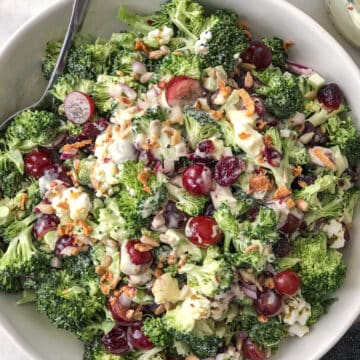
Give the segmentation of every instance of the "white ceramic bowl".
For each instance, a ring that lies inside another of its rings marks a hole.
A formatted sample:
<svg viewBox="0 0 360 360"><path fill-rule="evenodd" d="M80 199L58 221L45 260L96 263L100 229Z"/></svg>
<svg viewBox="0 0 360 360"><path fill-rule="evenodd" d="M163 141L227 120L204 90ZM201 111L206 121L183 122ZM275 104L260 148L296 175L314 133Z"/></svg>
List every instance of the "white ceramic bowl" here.
<svg viewBox="0 0 360 360"><path fill-rule="evenodd" d="M353 111L355 118L360 119L360 103L357 98L360 87L360 75L359 70L347 54L331 36L309 17L283 0L258 0L251 2L244 0L210 0L202 2L209 6L230 8L237 11L245 21L249 23L256 36L276 35L296 41L296 46L291 53L292 60L311 66L318 71L329 81L337 81L344 91ZM64 0L56 3L47 9L20 29L0 52L0 119L38 98L45 84L41 77L40 64L43 49L47 40L58 38L64 33L70 12L71 0ZM344 285L337 295L339 299L331 308L329 313L313 328L311 333L302 339L292 339L283 343L274 359L280 360L317 360L336 343L360 313L360 280L358 262L360 255L360 215L354 220L353 237L346 251L346 260L349 268L347 277ZM78 360L82 358L82 345L70 335L51 326L44 317L35 312L31 305L16 307L15 302L18 296L0 296L0 326L5 328L16 344L22 347L32 360ZM105 36L122 29L122 25L115 19L119 4L123 3L142 13L150 13L159 6L160 0L125 0L92 0L91 7L83 31L94 35Z"/></svg>

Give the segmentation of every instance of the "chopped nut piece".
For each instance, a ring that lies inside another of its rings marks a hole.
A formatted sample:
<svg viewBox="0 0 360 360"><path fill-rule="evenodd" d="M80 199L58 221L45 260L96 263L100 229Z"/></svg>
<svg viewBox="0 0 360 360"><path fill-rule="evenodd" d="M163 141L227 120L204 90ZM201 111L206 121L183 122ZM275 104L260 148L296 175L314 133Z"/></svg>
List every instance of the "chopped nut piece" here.
<svg viewBox="0 0 360 360"><path fill-rule="evenodd" d="M300 176L302 173L302 168L303 167L299 166L292 169L292 175L296 177Z"/></svg>
<svg viewBox="0 0 360 360"><path fill-rule="evenodd" d="M257 244L253 244L251 245L244 250L244 254L246 254L260 250L259 249L259 245Z"/></svg>
<svg viewBox="0 0 360 360"><path fill-rule="evenodd" d="M142 237L141 235L140 242L142 242L144 244L149 245L153 247L159 247L160 245L156 240L149 236L143 235Z"/></svg>
<svg viewBox="0 0 360 360"><path fill-rule="evenodd" d="M254 114L255 112L255 105L253 100L248 92L244 89L238 89L237 92L239 96L243 101L245 105L246 109L246 115L250 116Z"/></svg>
<svg viewBox="0 0 360 360"><path fill-rule="evenodd" d="M43 204L41 203L36 206L36 207L41 213L46 214L53 214L55 213L55 209L51 206L53 205L47 204Z"/></svg>
<svg viewBox="0 0 360 360"><path fill-rule="evenodd" d="M270 289L274 289L275 287L274 279L271 277L266 279L264 284L265 286L266 287Z"/></svg>
<svg viewBox="0 0 360 360"><path fill-rule="evenodd" d="M295 207L295 203L293 199L290 198L286 200L286 204L289 209L291 209Z"/></svg>
<svg viewBox="0 0 360 360"><path fill-rule="evenodd" d="M257 175L249 177L249 192L251 193L259 191L267 191L272 189L273 185L271 181L267 175L261 174L262 175Z"/></svg>
<svg viewBox="0 0 360 360"><path fill-rule="evenodd" d="M103 260L101 264L102 267L106 269L112 264L113 260L113 258L111 256L107 255L106 255Z"/></svg>
<svg viewBox="0 0 360 360"><path fill-rule="evenodd" d="M252 88L254 84L254 82L253 77L249 71L248 71L245 76L244 82L244 86L247 88Z"/></svg>
<svg viewBox="0 0 360 360"><path fill-rule="evenodd" d="M268 318L264 315L258 315L257 320L262 323L264 323L268 322Z"/></svg>
<svg viewBox="0 0 360 360"><path fill-rule="evenodd" d="M296 201L296 205L301 211L305 212L307 211L309 206L307 202L305 200L301 199Z"/></svg>
<svg viewBox="0 0 360 360"><path fill-rule="evenodd" d="M155 309L154 314L156 315L160 315L162 314L166 311L165 306L164 304L161 304Z"/></svg>
<svg viewBox="0 0 360 360"><path fill-rule="evenodd" d="M97 266L95 270L96 274L101 275L105 275L107 270L106 270L107 268L102 267L104 266Z"/></svg>
<svg viewBox="0 0 360 360"><path fill-rule="evenodd" d="M151 251L153 248L153 246L148 244L138 243L137 242L134 246L134 249L140 252L144 252Z"/></svg>

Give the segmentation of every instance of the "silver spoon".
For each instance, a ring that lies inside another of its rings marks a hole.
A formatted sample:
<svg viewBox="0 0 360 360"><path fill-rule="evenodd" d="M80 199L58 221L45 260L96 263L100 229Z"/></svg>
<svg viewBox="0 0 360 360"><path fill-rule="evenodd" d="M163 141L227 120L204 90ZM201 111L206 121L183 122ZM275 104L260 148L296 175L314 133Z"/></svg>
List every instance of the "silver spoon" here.
<svg viewBox="0 0 360 360"><path fill-rule="evenodd" d="M39 110L46 109L51 105L52 101L52 97L49 92L59 75L63 73L66 63L65 61L69 50L72 44L75 35L79 32L81 28L88 10L89 0L75 0L73 6L71 15L70 20L60 52L54 69L46 88L43 94L39 100L35 103L17 112L9 117L4 121L0 125L0 130L7 126L9 122L22 112L26 110L30 110L39 109Z"/></svg>

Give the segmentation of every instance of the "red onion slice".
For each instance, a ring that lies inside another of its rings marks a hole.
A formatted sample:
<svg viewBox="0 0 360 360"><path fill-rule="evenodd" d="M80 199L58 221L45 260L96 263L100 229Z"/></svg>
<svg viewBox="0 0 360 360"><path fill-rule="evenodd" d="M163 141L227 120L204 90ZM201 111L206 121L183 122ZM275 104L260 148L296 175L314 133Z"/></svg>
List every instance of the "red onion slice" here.
<svg viewBox="0 0 360 360"><path fill-rule="evenodd" d="M286 64L286 70L287 70L292 73L299 75L302 75L309 76L313 73L313 69L306 66L300 64L294 63L287 61Z"/></svg>

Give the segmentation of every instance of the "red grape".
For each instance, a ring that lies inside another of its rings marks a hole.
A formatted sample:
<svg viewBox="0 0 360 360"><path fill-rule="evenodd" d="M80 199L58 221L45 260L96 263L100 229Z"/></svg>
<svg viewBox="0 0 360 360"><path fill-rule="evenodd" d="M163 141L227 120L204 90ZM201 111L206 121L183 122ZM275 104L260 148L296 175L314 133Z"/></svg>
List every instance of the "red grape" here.
<svg viewBox="0 0 360 360"><path fill-rule="evenodd" d="M209 193L211 189L212 183L212 178L211 171L208 167L201 163L195 163L186 169L184 173L182 179L185 190L192 194L197 195L204 195Z"/></svg>
<svg viewBox="0 0 360 360"><path fill-rule="evenodd" d="M217 183L223 186L229 186L235 183L238 178L242 172L244 168L244 162L240 158L234 157L224 157L219 161L217 163L215 167L215 172L214 177Z"/></svg>
<svg viewBox="0 0 360 360"><path fill-rule="evenodd" d="M266 45L259 41L254 40L250 42L248 47L242 52L240 56L243 62L255 65L257 70L263 70L268 67L271 63L272 59L272 54L270 49Z"/></svg>
<svg viewBox="0 0 360 360"><path fill-rule="evenodd" d="M141 325L138 325L134 326L128 327L127 332L128 341L129 343L134 349L139 350L148 350L153 348L154 346L153 344L146 335L142 332Z"/></svg>
<svg viewBox="0 0 360 360"><path fill-rule="evenodd" d="M151 263L151 262L153 258L151 251L147 251L141 252L135 249L135 245L137 244L141 244L141 242L136 240L132 240L127 242L126 246L131 262L136 265L140 265L147 264Z"/></svg>
<svg viewBox="0 0 360 360"><path fill-rule="evenodd" d="M257 313L262 315L269 316L269 317L274 316L278 314L280 310L282 305L282 301L281 296L272 290L271 289L267 289L267 290L260 294L258 298L254 304L254 307Z"/></svg>
<svg viewBox="0 0 360 360"><path fill-rule="evenodd" d="M64 101L64 108L65 114L68 120L76 124L83 124L89 120L93 116L95 108L94 102L88 94L77 91L74 91L67 95Z"/></svg>
<svg viewBox="0 0 360 360"><path fill-rule="evenodd" d="M32 176L36 178L40 178L44 173L45 168L52 164L52 160L51 156L48 151L44 149L40 149L38 150L34 150L27 154L24 159L25 171L26 175Z"/></svg>
<svg viewBox="0 0 360 360"><path fill-rule="evenodd" d="M125 329L121 327L114 327L110 332L103 336L102 341L102 343L107 352L112 353L110 354L120 355L129 351L130 347L128 343L127 334Z"/></svg>
<svg viewBox="0 0 360 360"><path fill-rule="evenodd" d="M293 296L299 291L300 287L300 279L299 277L294 271L290 270L286 270L276 274L274 278L275 286L276 289L280 294L288 296Z"/></svg>
<svg viewBox="0 0 360 360"><path fill-rule="evenodd" d="M184 213L178 209L177 210L176 203L173 201L168 201L165 207L164 211L165 225L169 228L181 228L185 226L188 218L188 216Z"/></svg>
<svg viewBox="0 0 360 360"><path fill-rule="evenodd" d="M243 341L242 348L244 354L247 359L252 360L265 360L266 358L264 351L260 351L258 345L254 341L249 338Z"/></svg>
<svg viewBox="0 0 360 360"><path fill-rule="evenodd" d="M44 170L44 171L43 175L47 177L52 180L59 180L70 185L71 184L72 184L71 178L67 175L67 170L65 169L63 165L55 164L54 164L47 166Z"/></svg>
<svg viewBox="0 0 360 360"><path fill-rule="evenodd" d="M109 309L114 320L121 323L131 323L132 321L127 318L126 314L130 307L130 305L126 306L121 303L120 304L119 298L115 296L111 296L109 300L108 299L107 308ZM131 305L131 300L130 303Z"/></svg>
<svg viewBox="0 0 360 360"><path fill-rule="evenodd" d="M44 214L38 218L37 219L34 224L33 230L34 238L39 239L45 236L47 232L51 231L56 229L60 222L59 218L54 214Z"/></svg>
<svg viewBox="0 0 360 360"><path fill-rule="evenodd" d="M338 109L343 99L343 94L341 90L337 84L333 83L332 83L325 86L318 91L317 98L319 102L323 104L326 108L334 110Z"/></svg>
<svg viewBox="0 0 360 360"><path fill-rule="evenodd" d="M199 81L186 76L176 76L171 79L166 86L165 93L166 99L170 107L178 106L183 107L187 105L192 105L198 98L202 96L203 89Z"/></svg>
<svg viewBox="0 0 360 360"><path fill-rule="evenodd" d="M191 242L200 247L208 247L217 244L220 240L222 236L222 232L220 230L216 221L213 217L209 216L197 216L189 219L186 226L185 233Z"/></svg>
<svg viewBox="0 0 360 360"><path fill-rule="evenodd" d="M109 124L105 119L101 118L100 119L94 122L88 122L84 124L82 131L82 135L86 138L90 139L94 139L106 129Z"/></svg>

